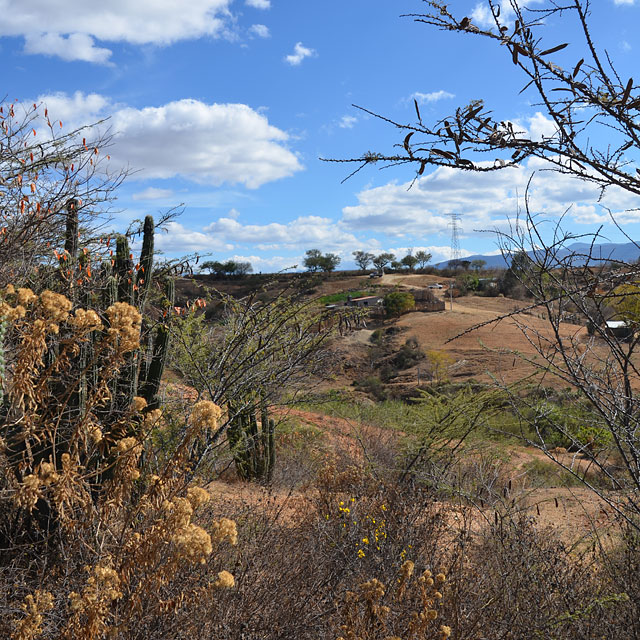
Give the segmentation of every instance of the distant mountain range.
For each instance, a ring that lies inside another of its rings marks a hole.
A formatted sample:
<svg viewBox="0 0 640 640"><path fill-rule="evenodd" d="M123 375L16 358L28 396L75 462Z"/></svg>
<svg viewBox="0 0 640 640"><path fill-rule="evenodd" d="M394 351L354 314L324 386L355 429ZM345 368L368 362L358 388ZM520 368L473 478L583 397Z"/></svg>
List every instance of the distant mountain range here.
<svg viewBox="0 0 640 640"><path fill-rule="evenodd" d="M640 259L640 243L627 242L629 243L605 243L592 246L588 243L575 243L558 252L558 259L563 259L573 254L575 258L573 264L582 266L587 260L587 256L590 252L593 264L599 264L603 261L609 261L629 263L634 262ZM478 255L464 256L463 261L484 260L486 264L484 268L507 268L510 264L510 257L501 255ZM449 266L449 260L433 265L440 270ZM533 258L536 252L529 250L528 255Z"/></svg>

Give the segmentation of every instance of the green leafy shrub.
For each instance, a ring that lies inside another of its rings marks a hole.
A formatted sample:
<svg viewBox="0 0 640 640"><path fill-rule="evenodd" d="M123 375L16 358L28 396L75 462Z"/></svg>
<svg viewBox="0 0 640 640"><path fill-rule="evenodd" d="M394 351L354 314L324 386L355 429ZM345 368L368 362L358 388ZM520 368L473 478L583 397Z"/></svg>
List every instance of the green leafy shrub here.
<svg viewBox="0 0 640 640"><path fill-rule="evenodd" d="M403 314L414 309L415 307L415 300L412 294L408 292L396 291L388 294L384 297L383 302L384 308L387 316L394 316L398 317Z"/></svg>

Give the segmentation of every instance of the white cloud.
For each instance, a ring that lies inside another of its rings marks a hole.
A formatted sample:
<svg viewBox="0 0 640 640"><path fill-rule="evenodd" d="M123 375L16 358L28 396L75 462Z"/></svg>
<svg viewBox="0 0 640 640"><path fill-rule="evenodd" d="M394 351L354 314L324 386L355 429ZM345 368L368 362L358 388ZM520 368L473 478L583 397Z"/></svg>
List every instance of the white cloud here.
<svg viewBox="0 0 640 640"><path fill-rule="evenodd" d="M56 55L66 60L81 60L99 63L107 62L111 53L109 49L98 46L95 41L110 42L125 42L138 45L145 44L167 45L182 40L199 38L204 36L219 37L225 35L231 0L191 0L186 11L182 0L134 0L113 0L97 3L84 0L22 0L16 3L9 0L0 0L0 36L21 36L25 38L25 52ZM267 0L252 0L260 4Z"/></svg>
<svg viewBox="0 0 640 640"><path fill-rule="evenodd" d="M267 26L262 24L254 24L249 28L249 32L257 37L266 38L270 37L270 32Z"/></svg>
<svg viewBox="0 0 640 640"><path fill-rule="evenodd" d="M483 29L495 29L496 23L493 17L490 9L487 3L483 1L477 3L469 16L473 24ZM501 0L493 4L500 6L500 11L499 20L500 24L510 27L515 17L515 13L511 5L511 0ZM527 4L539 4L544 0L529 0ZM617 2L632 2L635 0L613 0Z"/></svg>
<svg viewBox="0 0 640 640"><path fill-rule="evenodd" d="M164 233L156 234L156 238L155 243L157 248L162 251L169 252L184 253L218 251L231 251L235 248L232 243L215 244L211 237L201 232L188 229L178 222L173 221L166 224Z"/></svg>
<svg viewBox="0 0 640 640"><path fill-rule="evenodd" d="M24 52L30 54L41 54L49 56L57 56L66 61L77 60L101 64L108 64L112 53L109 49L95 46L93 39L89 35L82 33L73 33L66 36L55 33L44 33L40 34L26 34Z"/></svg>
<svg viewBox="0 0 640 640"><path fill-rule="evenodd" d="M484 29L488 29L495 28L496 25L490 9L485 3L479 2L474 8L470 16L473 24ZM514 16L514 12L509 1L507 0L503 0L499 3L500 9L500 22L503 24L509 25Z"/></svg>
<svg viewBox="0 0 640 640"><path fill-rule="evenodd" d="M292 54L285 56L284 60L289 64L293 66L298 66L305 58L310 57L317 56L316 51L307 47L303 46L301 42L297 42L295 46Z"/></svg>
<svg viewBox="0 0 640 640"><path fill-rule="evenodd" d="M36 102L43 102L48 109L51 117L75 128L75 127L93 123L103 117L107 110L113 111L114 107L106 97L95 93L87 94L77 91L71 96L64 93L59 93L39 96Z"/></svg>
<svg viewBox="0 0 640 640"><path fill-rule="evenodd" d="M233 210L226 216L218 219L201 229L189 229L177 222L170 223L167 235L161 235L160 249L174 253L224 251L236 250L241 246L251 246L253 251L270 252L293 252L293 256L298 256L303 248L317 248L323 251L334 251L349 260L354 249L362 244L354 235L344 229L334 220L317 216L301 216L287 223L249 224L245 225L236 220L237 212ZM279 257L274 259L281 262L272 263L268 260L262 261L265 266L289 267L297 263L302 265L302 257ZM378 246L377 241L369 239L363 243L368 246ZM259 260L255 257L247 259L253 263Z"/></svg>
<svg viewBox="0 0 640 640"><path fill-rule="evenodd" d="M270 0L246 0L245 3L248 6L259 9L269 9L271 6Z"/></svg>
<svg viewBox="0 0 640 640"><path fill-rule="evenodd" d="M231 259L244 262L250 262L253 268L253 273L261 272L272 273L280 271L289 270L296 267L301 270L304 258L303 256L276 256L265 258L264 256L250 255L232 255Z"/></svg>
<svg viewBox="0 0 640 640"><path fill-rule="evenodd" d="M337 125L341 128L345 128L352 129L357 122L357 118L352 116L344 115L340 120Z"/></svg>
<svg viewBox="0 0 640 640"><path fill-rule="evenodd" d="M486 230L507 225L509 219L515 218L523 203L523 199L531 172L537 171L529 190L531 211L556 220L570 207L568 215L575 223L590 224L595 220L602 221L605 211L598 205L599 191L594 185L565 175L541 170L549 167L548 163L533 158L524 166L488 173L462 172L454 169L441 167L416 181L409 190L410 183L392 183L364 190L357 194L359 204L343 208L342 223L346 229L364 229L397 237L423 237L429 234L449 234L447 213L461 213L463 236L477 230ZM615 212L622 212L637 206L637 197L616 188L610 188L600 204L610 207Z"/></svg>
<svg viewBox="0 0 640 640"><path fill-rule="evenodd" d="M224 242L232 240L238 244L253 244L263 250L270 250L286 248L298 248L302 245L316 246L325 250L345 250L359 242L354 235L341 229L333 219L316 216L301 216L288 223L270 223L262 225L255 224L245 225L231 218L220 218L203 228L204 232L211 237Z"/></svg>
<svg viewBox="0 0 640 640"><path fill-rule="evenodd" d="M415 92L409 97L409 101L414 99L420 104L430 103L445 99L451 99L455 97L455 95L449 92L442 90L427 93Z"/></svg>
<svg viewBox="0 0 640 640"><path fill-rule="evenodd" d="M110 115L108 123L114 136L113 145L109 150L113 164L128 166L137 171L132 177L137 179L154 178L164 179L180 176L202 184L218 185L240 183L252 189L271 181L290 176L302 168L297 156L287 148L288 134L270 124L264 115L243 104L207 104L197 100L185 99L157 107L136 108L110 104L106 98L97 94L76 93L71 98L62 93L37 99L46 104L53 118L66 120L69 127L85 124Z"/></svg>
<svg viewBox="0 0 640 640"><path fill-rule="evenodd" d="M553 120L540 112L536 112L532 117L528 118L528 126L530 138L531 140L540 141L544 138L551 138L555 136L558 130Z"/></svg>
<svg viewBox="0 0 640 640"><path fill-rule="evenodd" d="M148 187L142 191L136 193L131 196L134 201L144 201L166 199L172 197L174 192L172 190L152 187Z"/></svg>
<svg viewBox="0 0 640 640"><path fill-rule="evenodd" d="M619 5L633 5L635 0L614 0L614 4Z"/></svg>

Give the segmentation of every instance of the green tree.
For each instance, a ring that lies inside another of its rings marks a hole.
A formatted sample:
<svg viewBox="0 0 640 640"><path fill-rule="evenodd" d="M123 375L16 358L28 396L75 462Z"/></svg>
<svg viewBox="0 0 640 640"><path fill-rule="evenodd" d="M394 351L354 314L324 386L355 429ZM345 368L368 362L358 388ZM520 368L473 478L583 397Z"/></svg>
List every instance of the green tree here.
<svg viewBox="0 0 640 640"><path fill-rule="evenodd" d="M355 262L362 271L365 271L372 262L375 256L371 253L359 250L352 252Z"/></svg>
<svg viewBox="0 0 640 640"><path fill-rule="evenodd" d="M221 276L224 272L224 268L222 263L218 261L206 261L200 264L200 269L202 272L207 271L211 274L215 274L217 276Z"/></svg>
<svg viewBox="0 0 640 640"><path fill-rule="evenodd" d="M306 269L312 272L320 271L321 267L322 254L320 250L316 249L311 249L306 251L305 256L303 263Z"/></svg>
<svg viewBox="0 0 640 640"><path fill-rule="evenodd" d="M206 270L218 277L229 276L243 276L252 272L253 268L250 262L237 261L233 260L228 260L223 263L218 261L207 261L201 264L200 268L202 272Z"/></svg>
<svg viewBox="0 0 640 640"><path fill-rule="evenodd" d="M409 253L403 257L400 262L404 266L411 272L413 271L416 265L419 261L418 257L411 254L413 253Z"/></svg>
<svg viewBox="0 0 640 640"><path fill-rule="evenodd" d="M502 277L500 283L500 290L505 295L511 295L515 288L519 286L525 290L529 290L532 274L536 271L534 262L526 251L523 249L515 252L511 258L511 264Z"/></svg>
<svg viewBox="0 0 640 640"><path fill-rule="evenodd" d="M250 262L246 262L233 260L228 260L222 265L222 269L225 275L232 276L242 276L252 272L253 270L252 266Z"/></svg>
<svg viewBox="0 0 640 640"><path fill-rule="evenodd" d="M235 274L240 276L244 276L253 272L253 267L251 263L247 261L237 261L236 264Z"/></svg>
<svg viewBox="0 0 640 640"><path fill-rule="evenodd" d="M322 254L320 250L316 249L306 250L306 256L303 262L304 266L311 272L321 271L326 272L331 272L335 270L342 260L337 254L329 253Z"/></svg>
<svg viewBox="0 0 640 640"><path fill-rule="evenodd" d="M471 261L471 267L475 269L477 273L478 272L482 270L486 264L486 261L482 259L475 259Z"/></svg>
<svg viewBox="0 0 640 640"><path fill-rule="evenodd" d="M625 283L615 288L612 293L612 299L613 305L616 310L619 317L623 320L637 328L640 324L640 286L635 283Z"/></svg>
<svg viewBox="0 0 640 640"><path fill-rule="evenodd" d="M432 258L432 254L429 253L423 250L420 250L416 252L415 256L417 259L421 269L424 269L426 265Z"/></svg>
<svg viewBox="0 0 640 640"><path fill-rule="evenodd" d="M341 262L341 258L336 254L331 253L327 253L322 255L319 261L319 266L322 271L326 273L334 271Z"/></svg>
<svg viewBox="0 0 640 640"><path fill-rule="evenodd" d="M393 253L383 252L374 258L372 262L379 272L383 272L385 267L389 264L395 259L395 255Z"/></svg>
<svg viewBox="0 0 640 640"><path fill-rule="evenodd" d="M415 308L415 299L411 293L402 291L396 291L388 294L384 297L383 302L386 314L389 316L394 316L398 317L403 314Z"/></svg>

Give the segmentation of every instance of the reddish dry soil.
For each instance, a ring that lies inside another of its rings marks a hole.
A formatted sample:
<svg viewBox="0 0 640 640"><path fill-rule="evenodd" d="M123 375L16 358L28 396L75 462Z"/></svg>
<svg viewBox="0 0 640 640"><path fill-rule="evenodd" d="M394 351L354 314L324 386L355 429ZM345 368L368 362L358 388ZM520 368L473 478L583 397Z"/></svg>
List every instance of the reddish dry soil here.
<svg viewBox="0 0 640 640"><path fill-rule="evenodd" d="M512 492L506 495L506 502L515 504L514 508L533 518L538 526L553 528L566 544L580 544L593 540L594 534L606 540L613 517L611 510L590 490L582 487L574 488L561 487L538 489L525 489L523 481L523 466L535 459L550 461L542 452L527 448L516 446L508 448L505 464L507 472L513 476ZM288 415L323 430L326 446L337 454L352 460L354 464L366 463L368 452L377 443L388 447L398 436L387 430L317 413L295 409L287 411ZM284 488L267 488L252 484L232 481L217 480L208 485L212 495L223 504L249 505L254 509L263 509L278 514L285 522L294 521L301 508L311 508L308 492L314 489L291 490ZM493 509L488 508L475 510L473 527L481 527L483 522L492 522L494 515ZM460 508L442 503L453 528L462 521ZM556 454L566 464L571 464L571 454Z"/></svg>

